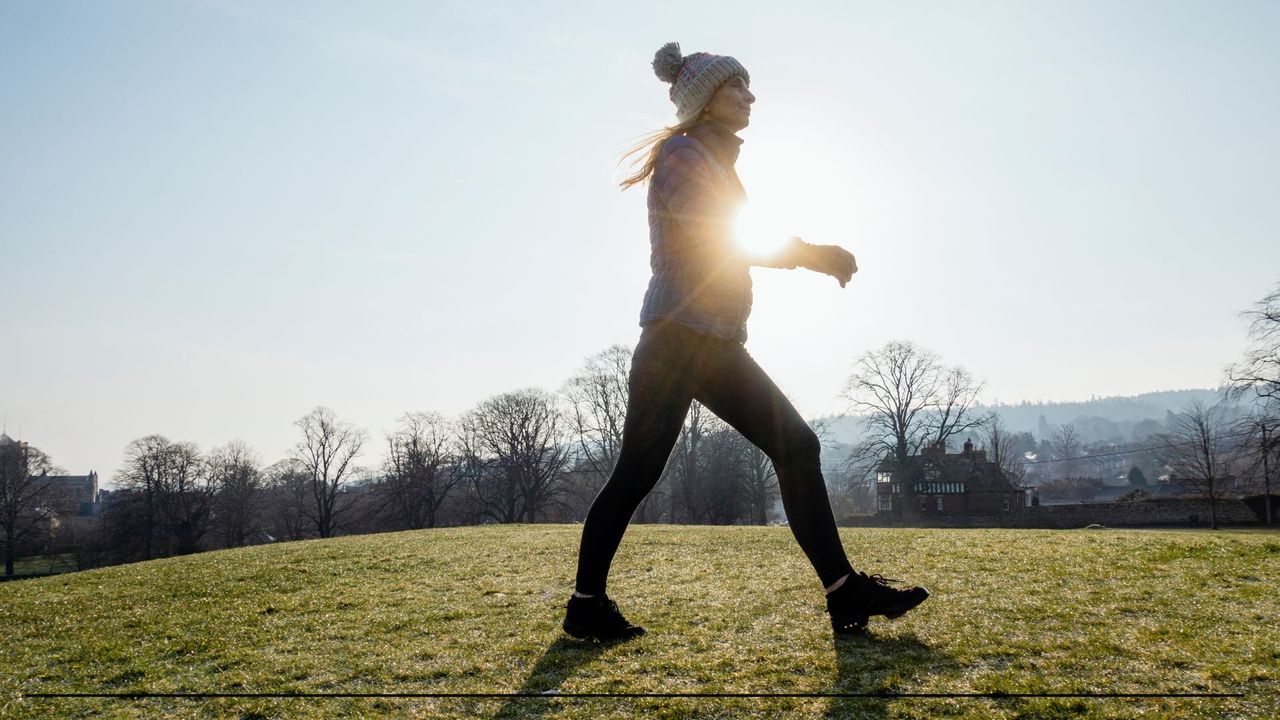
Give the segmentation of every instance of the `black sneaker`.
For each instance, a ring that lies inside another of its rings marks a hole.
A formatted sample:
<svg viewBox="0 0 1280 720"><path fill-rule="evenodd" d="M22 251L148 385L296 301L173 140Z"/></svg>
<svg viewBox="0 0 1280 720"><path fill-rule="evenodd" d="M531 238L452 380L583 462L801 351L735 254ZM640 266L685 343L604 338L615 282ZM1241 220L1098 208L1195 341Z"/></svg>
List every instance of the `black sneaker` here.
<svg viewBox="0 0 1280 720"><path fill-rule="evenodd" d="M572 596L566 605L567 610L562 629L575 638L594 638L600 640L628 639L645 634L644 628L630 623L619 611L616 603L606 595L602 594L586 598Z"/></svg>
<svg viewBox="0 0 1280 720"><path fill-rule="evenodd" d="M871 616L882 615L888 619L896 619L917 606L929 597L928 590L918 587L899 589L890 587L890 583L900 582L875 575L868 576L864 573L853 572L841 587L827 595L827 608L831 618L833 631L838 634L857 634L865 630Z"/></svg>

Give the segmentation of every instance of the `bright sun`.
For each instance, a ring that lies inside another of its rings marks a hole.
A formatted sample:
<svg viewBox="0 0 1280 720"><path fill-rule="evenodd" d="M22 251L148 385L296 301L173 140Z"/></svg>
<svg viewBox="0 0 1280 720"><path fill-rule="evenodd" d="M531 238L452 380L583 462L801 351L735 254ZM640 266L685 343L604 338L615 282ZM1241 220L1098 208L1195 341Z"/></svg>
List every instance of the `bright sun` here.
<svg viewBox="0 0 1280 720"><path fill-rule="evenodd" d="M765 205L747 203L740 210L735 222L735 233L738 244L751 254L767 255L782 249L793 232L789 232L776 213L770 212Z"/></svg>

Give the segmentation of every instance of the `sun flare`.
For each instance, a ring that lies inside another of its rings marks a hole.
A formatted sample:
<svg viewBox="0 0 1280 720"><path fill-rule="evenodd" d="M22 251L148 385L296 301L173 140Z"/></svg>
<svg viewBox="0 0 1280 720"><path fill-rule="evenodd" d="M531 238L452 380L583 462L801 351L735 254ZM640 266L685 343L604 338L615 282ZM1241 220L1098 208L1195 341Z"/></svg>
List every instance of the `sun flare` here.
<svg viewBox="0 0 1280 720"><path fill-rule="evenodd" d="M781 250L794 232L789 232L780 217L765 206L747 203L740 210L735 221L735 234L738 245L751 254L768 255Z"/></svg>

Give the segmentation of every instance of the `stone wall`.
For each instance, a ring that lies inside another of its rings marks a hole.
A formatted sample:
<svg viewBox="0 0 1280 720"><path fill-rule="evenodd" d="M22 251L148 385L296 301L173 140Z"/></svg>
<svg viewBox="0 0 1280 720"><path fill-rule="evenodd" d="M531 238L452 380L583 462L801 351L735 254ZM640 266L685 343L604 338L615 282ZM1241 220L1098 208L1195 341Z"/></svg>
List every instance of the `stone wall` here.
<svg viewBox="0 0 1280 720"><path fill-rule="evenodd" d="M959 515L953 516L943 515L912 519L899 519L875 516L848 518L840 524L850 526L887 527L987 527L1068 529L1095 524L1111 527L1145 527L1156 526L1209 527L1210 508L1208 500L1177 498L1138 501L1028 507L1016 512L994 516ZM1256 509L1243 499L1222 499L1217 502L1218 525L1256 525L1262 523L1260 501L1252 503Z"/></svg>

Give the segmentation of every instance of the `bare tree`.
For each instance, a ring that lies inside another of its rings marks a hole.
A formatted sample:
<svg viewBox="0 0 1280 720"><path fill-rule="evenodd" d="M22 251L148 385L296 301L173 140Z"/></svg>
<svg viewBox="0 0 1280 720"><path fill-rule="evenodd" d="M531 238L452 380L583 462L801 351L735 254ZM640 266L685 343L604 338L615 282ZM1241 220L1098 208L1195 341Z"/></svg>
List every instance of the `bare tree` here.
<svg viewBox="0 0 1280 720"><path fill-rule="evenodd" d="M764 524L777 492L777 481L772 461L734 429L699 403L693 402L666 469L666 480L669 484L669 511L672 522L727 524L743 521Z"/></svg>
<svg viewBox="0 0 1280 720"><path fill-rule="evenodd" d="M1171 434L1166 452L1167 464L1172 468L1179 483L1198 491L1200 495L1210 502L1211 528L1217 529L1216 505L1222 491L1222 481L1226 473L1224 436L1227 420L1225 409L1221 404L1207 405L1200 400L1191 402L1184 413L1175 416L1171 421Z"/></svg>
<svg viewBox="0 0 1280 720"><path fill-rule="evenodd" d="M622 345L614 345L589 357L580 371L566 382L563 393L567 400L581 457L600 478L606 478L616 462L621 445L628 395L628 379L632 349Z"/></svg>
<svg viewBox="0 0 1280 720"><path fill-rule="evenodd" d="M918 449L925 434L924 417L933 405L941 379L939 356L909 342L893 341L879 349L865 353L856 361L854 370L846 384L844 395L853 413L863 415L871 452L880 456L886 451L903 462Z"/></svg>
<svg viewBox="0 0 1280 720"><path fill-rule="evenodd" d="M163 483L164 455L170 443L167 438L160 435L151 435L133 440L126 446L123 464L117 472L115 480L117 485L136 494L136 500L131 504L130 525L137 524L141 530L143 559L149 560L156 556L157 537L161 525L160 518L159 497Z"/></svg>
<svg viewBox="0 0 1280 720"><path fill-rule="evenodd" d="M366 438L365 431L348 423L338 420L333 410L323 407L318 407L294 423L302 432L303 438L295 447L293 457L299 461L309 480L309 490L313 503L310 516L320 537L326 538L332 535L343 513L351 505L341 497L345 486L358 471L353 461L358 457Z"/></svg>
<svg viewBox="0 0 1280 720"><path fill-rule="evenodd" d="M194 443L186 442L171 443L162 460L163 471L159 476L160 481L159 504L165 523L167 534L175 543L174 551L180 555L194 553L199 549L199 544L209 527L214 495L214 486L210 478L207 466Z"/></svg>
<svg viewBox="0 0 1280 720"><path fill-rule="evenodd" d="M676 447L675 456L676 465L672 477L674 494L679 498L680 521L697 524L724 524L723 518L732 512L731 494L724 485L736 482L732 460L733 449L729 439L727 425L699 404L691 410L689 420Z"/></svg>
<svg viewBox="0 0 1280 720"><path fill-rule="evenodd" d="M387 436L387 455L383 465L384 473L382 488L402 525L411 529L435 527L440 507L461 478L449 448L452 431L446 419L437 413L413 412L401 416L398 430Z"/></svg>
<svg viewBox="0 0 1280 720"><path fill-rule="evenodd" d="M714 431L719 419L695 400L690 407L664 471L664 481L670 486L667 498L669 522L691 522L695 513L691 508L702 485L702 471L699 460L704 437Z"/></svg>
<svg viewBox="0 0 1280 720"><path fill-rule="evenodd" d="M224 546L229 548L245 545L257 528L263 489L265 484L260 461L256 453L242 441L236 440L211 451L208 460L212 481L217 491L214 504L217 525L220 529Z"/></svg>
<svg viewBox="0 0 1280 720"><path fill-rule="evenodd" d="M986 447L989 460L1000 468L1007 478L1016 485L1021 484L1025 475L1022 453L1018 451L1017 436L1007 430L999 416L993 416L986 428Z"/></svg>
<svg viewBox="0 0 1280 720"><path fill-rule="evenodd" d="M1234 435L1243 437L1242 450L1244 459L1250 463L1250 470L1261 473L1264 497L1263 501L1265 523L1269 525L1273 524L1271 494L1271 478L1280 463L1280 400L1257 403L1249 414L1243 417L1237 422Z"/></svg>
<svg viewBox="0 0 1280 720"><path fill-rule="evenodd" d="M742 494L751 524L762 525L768 523L768 511L773 505L778 492L778 487L775 466L765 453L757 447L749 443L745 455L745 463L746 469L743 475L743 483Z"/></svg>
<svg viewBox="0 0 1280 720"><path fill-rule="evenodd" d="M925 446L944 443L951 437L980 427L987 422L987 417L976 414L976 402L983 385L962 368L945 366L936 354L908 342L892 341L859 357L842 393L851 413L862 416L866 439L855 447L845 463L856 483L859 478L866 479L884 456L889 456L902 463Z"/></svg>
<svg viewBox="0 0 1280 720"><path fill-rule="evenodd" d="M1280 402L1280 286L1241 314L1248 320L1248 333L1249 343L1243 359L1228 369L1228 384L1237 398L1249 392L1266 401Z"/></svg>
<svg viewBox="0 0 1280 720"><path fill-rule="evenodd" d="M0 435L0 528L3 532L5 576L14 576L14 563L19 543L51 518L52 512L44 498L48 488L47 475L57 471L53 466L48 455L25 442L13 441L6 435Z"/></svg>
<svg viewBox="0 0 1280 720"><path fill-rule="evenodd" d="M120 486L113 490L103 504L98 520L98 532L87 545L82 545L78 552L84 563L94 565L108 565L135 561L148 558L153 546L154 515L145 492L136 488ZM118 483L121 475L116 475Z"/></svg>
<svg viewBox="0 0 1280 720"><path fill-rule="evenodd" d="M138 494L142 505L139 514L144 537L143 542L144 557L149 560L157 555L157 548L162 556L173 552L184 554L195 552L208 528L214 492L208 468L195 445L188 442L173 442L160 435L151 435L132 441L126 448L124 462L116 476L117 484Z"/></svg>
<svg viewBox="0 0 1280 720"><path fill-rule="evenodd" d="M562 476L570 464L571 455L563 417L555 396L535 387L490 397L463 415L458 423L460 449L467 478L478 502L480 515L499 523L533 522L560 496Z"/></svg>
<svg viewBox="0 0 1280 720"><path fill-rule="evenodd" d="M302 462L294 458L290 458L276 462L265 471L267 516L275 539L300 540L306 538L309 528L314 525L309 511L314 502L310 496L310 476Z"/></svg>
<svg viewBox="0 0 1280 720"><path fill-rule="evenodd" d="M1260 467L1263 479L1265 518L1267 525L1272 524L1271 493L1271 477L1280 447L1280 363L1280 286L1241 314L1248 322L1248 343L1243 360L1229 367L1227 373L1227 396L1234 400L1250 399L1252 406L1249 416L1242 420L1241 430L1247 434L1246 448L1251 460Z"/></svg>
<svg viewBox="0 0 1280 720"><path fill-rule="evenodd" d="M991 421L992 416L977 414L975 407L984 384L976 380L966 369L959 367L940 369L941 377L929 411L924 418L925 443L929 445L940 445L951 437L983 428Z"/></svg>
<svg viewBox="0 0 1280 720"><path fill-rule="evenodd" d="M1074 477L1077 473L1080 455L1083 446L1073 424L1064 424L1059 428L1051 439L1050 444L1054 458L1060 462L1056 469L1059 477Z"/></svg>
<svg viewBox="0 0 1280 720"><path fill-rule="evenodd" d="M695 502L692 506L698 509L694 521L712 524L732 524L750 513L745 491L749 486L750 480L748 459L752 446L740 433L721 421L714 432L704 436L700 448L700 458L702 484L694 498Z"/></svg>
<svg viewBox="0 0 1280 720"><path fill-rule="evenodd" d="M566 494L569 503L575 506L575 514L580 518L611 474L620 453L629 389L629 374L632 349L623 345L614 345L587 358L582 368L565 383L561 393L567 401L567 413L572 422L576 448L573 470L567 481ZM644 500L636 514L636 521L645 522L650 518L655 502L653 493Z"/></svg>

